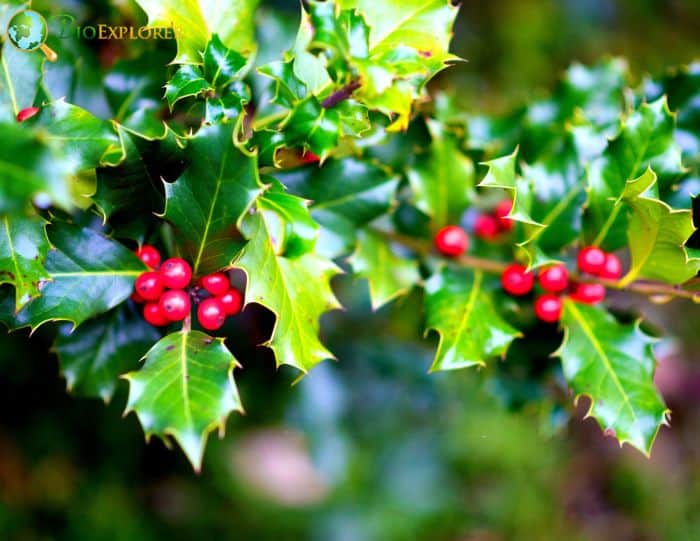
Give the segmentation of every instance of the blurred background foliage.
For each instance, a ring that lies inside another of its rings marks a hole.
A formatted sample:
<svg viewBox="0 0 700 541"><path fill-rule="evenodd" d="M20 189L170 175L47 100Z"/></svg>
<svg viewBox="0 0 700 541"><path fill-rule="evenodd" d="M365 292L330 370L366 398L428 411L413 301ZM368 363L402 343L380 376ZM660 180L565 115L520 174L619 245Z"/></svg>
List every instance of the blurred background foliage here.
<svg viewBox="0 0 700 541"><path fill-rule="evenodd" d="M676 338L658 344L661 364L656 378L673 412L673 430L663 429L650 460L605 438L592 421L581 421L587 404L579 404L571 423L561 407L569 403L549 356L558 337L541 334L516 346L507 363L449 374L427 375L433 339L420 342L420 314L409 308L417 303L411 296L372 315L365 284L341 278L334 284L348 310L323 319L325 339L341 361L324 363L294 387L292 371L275 371L273 357L253 344L264 341L272 323L270 315L253 307L237 318L231 348L245 365L237 374L248 415L229 420L227 438L211 442L202 476L195 476L181 454L170 452L157 440L146 445L134 415L121 419L125 387L109 405L67 396L54 355L47 355L53 331L44 327L28 341L25 331L9 335L0 330L0 539L11 541L69 540L104 541L222 539L317 541L680 540L700 540L700 340L697 308L681 303L641 308L653 326L666 329ZM609 54L626 56L636 78L700 58L700 3L683 0L464 0L455 33L454 52L470 61L448 71L436 84L457 89L458 98L469 111L504 112L541 95L572 61L591 63ZM64 85L67 97L98 114L110 115L97 68L123 53L121 43L74 42L73 70L53 68L52 85ZM130 1L62 2L35 1L33 6L45 12L69 12L85 23L143 20ZM296 26L298 2L279 0L262 3L287 12L277 31L260 36L264 52L285 48L277 41ZM518 348L542 350L538 366L518 364ZM618 299L621 309L634 300Z"/></svg>

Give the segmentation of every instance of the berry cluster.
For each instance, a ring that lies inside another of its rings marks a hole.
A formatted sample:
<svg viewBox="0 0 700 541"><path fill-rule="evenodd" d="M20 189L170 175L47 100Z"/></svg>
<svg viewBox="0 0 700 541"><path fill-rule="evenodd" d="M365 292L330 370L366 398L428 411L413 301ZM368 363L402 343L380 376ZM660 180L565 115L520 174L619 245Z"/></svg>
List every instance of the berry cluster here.
<svg viewBox="0 0 700 541"><path fill-rule="evenodd" d="M222 327L227 317L235 315L240 312L243 300L240 292L231 286L229 278L226 274L221 272L203 276L195 286L191 286L192 278L192 269L185 260L178 258L168 259L161 264L161 256L157 249L149 245L144 245L135 253L151 270L143 273L137 278L132 299L138 303L145 304L143 312L145 321L155 326L163 326L186 319L190 314L193 304L197 305L197 319L204 330L215 331Z"/></svg>
<svg viewBox="0 0 700 541"><path fill-rule="evenodd" d="M560 320L562 309L561 295L568 292L569 297L578 302L589 304L596 304L604 300L606 293L605 287L598 283L570 283L569 272L565 265L558 264L542 268L537 275L537 282L544 293L536 298L534 307L536 316L541 320L552 324ZM618 257L611 253L606 253L596 247L587 247L579 252L577 260L578 271L582 274L609 280L618 280L622 275L622 266ZM515 296L523 296L529 294L535 286L535 275L522 265L512 264L505 269L501 276L501 283L504 290L508 293Z"/></svg>
<svg viewBox="0 0 700 541"><path fill-rule="evenodd" d="M491 213L481 214L477 217L474 226L474 234L479 238L486 240L493 240L503 233L511 231L513 227L513 221L507 218L512 210L513 204L510 199L505 199L499 203Z"/></svg>

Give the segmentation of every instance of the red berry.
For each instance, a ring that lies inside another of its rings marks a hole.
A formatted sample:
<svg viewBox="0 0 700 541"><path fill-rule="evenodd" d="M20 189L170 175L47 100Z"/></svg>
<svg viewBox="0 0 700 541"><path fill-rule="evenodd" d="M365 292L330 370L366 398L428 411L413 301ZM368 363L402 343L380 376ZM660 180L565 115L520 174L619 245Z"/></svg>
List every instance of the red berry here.
<svg viewBox="0 0 700 541"><path fill-rule="evenodd" d="M156 269L159 267L161 260L161 256L158 250L154 247L150 245L143 245L137 250L136 254L139 259L151 269Z"/></svg>
<svg viewBox="0 0 700 541"><path fill-rule="evenodd" d="M227 275L223 273L215 273L202 277L199 282L199 285L213 295L217 296L222 295L227 292L230 287L230 281Z"/></svg>
<svg viewBox="0 0 700 541"><path fill-rule="evenodd" d="M33 117L39 113L40 109L36 107L28 107L19 111L16 118L17 122L23 122Z"/></svg>
<svg viewBox="0 0 700 541"><path fill-rule="evenodd" d="M488 240L494 239L500 231L498 219L494 216L486 214L482 214L477 217L474 227L474 232L477 237Z"/></svg>
<svg viewBox="0 0 700 541"><path fill-rule="evenodd" d="M132 301L138 304L142 304L146 302L146 300L142 298L140 294L135 290L134 291L130 297Z"/></svg>
<svg viewBox="0 0 700 541"><path fill-rule="evenodd" d="M513 206L513 202L509 199L505 199L499 203L496 207L494 211L494 215L498 222L499 226L502 231L509 231L513 228L514 224L512 220L508 219L507 216L511 213Z"/></svg>
<svg viewBox="0 0 700 541"><path fill-rule="evenodd" d="M305 151L301 156L301 162L304 164L317 163L320 161L320 157L312 152L310 151Z"/></svg>
<svg viewBox="0 0 700 541"><path fill-rule="evenodd" d="M603 269L605 262L606 255L601 249L591 246L583 249L579 252L577 260L579 270L584 273L594 275L598 275Z"/></svg>
<svg viewBox="0 0 700 541"><path fill-rule="evenodd" d="M148 303L144 308L144 313L143 311L144 319L151 325L159 327L164 326L170 323L170 322L162 310L158 303Z"/></svg>
<svg viewBox="0 0 700 541"><path fill-rule="evenodd" d="M155 301L159 299L164 290L164 284L160 274L151 270L140 275L137 279L135 285L135 290L145 301Z"/></svg>
<svg viewBox="0 0 700 541"><path fill-rule="evenodd" d="M197 312L198 321L203 328L207 330L214 331L222 327L226 318L226 313L224 305L218 298L209 298L202 301L199 306Z"/></svg>
<svg viewBox="0 0 700 541"><path fill-rule="evenodd" d="M437 232L434 239L437 250L442 254L446 256L453 257L459 256L465 253L469 246L469 238L467 234L461 227L452 225L444 227Z"/></svg>
<svg viewBox="0 0 700 541"><path fill-rule="evenodd" d="M234 288L230 288L227 292L220 296L218 298L223 305L227 316L233 316L240 312L243 302L243 297L240 291Z"/></svg>
<svg viewBox="0 0 700 541"><path fill-rule="evenodd" d="M603 267L603 269L599 272L598 276L604 279L617 280L621 277L623 273L622 264L619 258L615 254L609 253L605 257L605 261Z"/></svg>
<svg viewBox="0 0 700 541"><path fill-rule="evenodd" d="M607 294L604 286L600 284L590 283L583 283L577 285L574 292L570 297L575 301L587 304L596 304L602 302Z"/></svg>
<svg viewBox="0 0 700 541"><path fill-rule="evenodd" d="M165 287L172 289L183 289L190 284L192 276L192 270L190 266L185 260L178 258L172 258L165 261L161 266L160 271Z"/></svg>
<svg viewBox="0 0 700 541"><path fill-rule="evenodd" d="M510 264L501 275L501 283L504 290L511 295L520 296L528 294L534 288L534 275L530 272L528 272L524 266L517 264Z"/></svg>
<svg viewBox="0 0 700 541"><path fill-rule="evenodd" d="M562 264L557 264L540 270L538 280L541 287L546 291L552 293L558 293L567 289L569 284L569 275L566 266Z"/></svg>
<svg viewBox="0 0 700 541"><path fill-rule="evenodd" d="M183 320L190 314L191 306L189 295L184 290L171 290L165 292L161 297L159 303L161 311L162 311L167 319L174 322Z"/></svg>
<svg viewBox="0 0 700 541"><path fill-rule="evenodd" d="M562 311L562 301L558 296L551 294L546 294L537 298L535 305L535 313L538 319L548 323L554 323L560 320Z"/></svg>

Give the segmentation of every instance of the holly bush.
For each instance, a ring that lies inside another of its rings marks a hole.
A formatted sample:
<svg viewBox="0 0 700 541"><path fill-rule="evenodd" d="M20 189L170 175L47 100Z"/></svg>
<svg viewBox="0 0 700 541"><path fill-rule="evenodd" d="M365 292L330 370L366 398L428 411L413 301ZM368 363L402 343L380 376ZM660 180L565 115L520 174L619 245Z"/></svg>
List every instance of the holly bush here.
<svg viewBox="0 0 700 541"><path fill-rule="evenodd" d="M615 57L593 66L571 65L551 94L505 115L479 115L461 109L456 90L429 84L444 70L470 69L448 50L457 9L449 0L345 0L304 2L298 32L289 36L279 18L257 10L257 0L228 0L218 3L137 0L152 27L173 27L177 45L131 43L126 50L106 52L98 64L79 41L48 37L57 59L18 50L4 35L0 89L0 306L0 319L11 330L56 325L55 348L69 392L110 401L121 378L129 383L126 411L136 413L146 435L176 440L196 470L200 469L208 434L223 431L229 413L244 411L233 373L247 362L231 353L241 292L244 308L255 303L274 314L273 331L258 345L271 349L278 366L289 365L303 376L317 364L335 358L321 336L321 316L342 307L333 290L334 277L342 273L368 281L372 310L394 303L396 310L423 314L422 332L439 337L431 371L472 370L497 363L522 367L562 406L587 396L589 413L608 434L648 455L660 426L669 422L669 411L654 384L656 330L604 298L640 294L656 302L700 301L700 251L694 233L692 207L700 186L700 65L682 67L630 87L626 63ZM27 5L14 0L0 10L0 28Z"/></svg>

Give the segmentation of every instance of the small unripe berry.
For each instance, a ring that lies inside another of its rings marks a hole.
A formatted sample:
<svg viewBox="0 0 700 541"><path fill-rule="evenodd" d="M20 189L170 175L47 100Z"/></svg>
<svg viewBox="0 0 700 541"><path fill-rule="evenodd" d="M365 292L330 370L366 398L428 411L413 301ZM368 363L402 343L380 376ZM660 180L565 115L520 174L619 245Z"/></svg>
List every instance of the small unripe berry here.
<svg viewBox="0 0 700 541"><path fill-rule="evenodd" d="M606 291L604 285L593 283L582 283L577 285L571 297L575 301L586 304L596 304L602 302L606 295Z"/></svg>
<svg viewBox="0 0 700 541"><path fill-rule="evenodd" d="M528 294L534 288L534 275L523 266L518 264L510 264L501 275L501 283L504 290L508 293L515 296L522 296Z"/></svg>
<svg viewBox="0 0 700 541"><path fill-rule="evenodd" d="M582 249L579 253L577 259L578 268L581 272L593 275L598 275L602 270L604 266L606 255L602 250L594 246L590 246Z"/></svg>
<svg viewBox="0 0 700 541"><path fill-rule="evenodd" d="M469 244L469 238L467 234L461 227L452 225L444 227L437 232L434 240L437 250L443 255L450 257L456 257L462 255L468 250Z"/></svg>
<svg viewBox="0 0 700 541"><path fill-rule="evenodd" d="M551 294L546 294L537 298L535 302L535 313L538 319L548 323L554 323L560 320L562 311L562 301L558 296Z"/></svg>
<svg viewBox="0 0 700 541"><path fill-rule="evenodd" d="M197 314L198 320L200 324L204 329L212 331L220 329L223 325L226 319L226 313L224 305L218 298L208 298L201 302L198 307Z"/></svg>
<svg viewBox="0 0 700 541"><path fill-rule="evenodd" d="M147 266L152 269L156 269L159 267L161 260L161 256L158 250L154 247L150 245L143 245L137 250L136 254L139 259Z"/></svg>
<svg viewBox="0 0 700 541"><path fill-rule="evenodd" d="M40 109L36 107L28 107L19 111L16 118L17 122L23 122L33 117L39 113Z"/></svg>
<svg viewBox="0 0 700 541"><path fill-rule="evenodd" d="M139 294L141 298L147 301L155 301L159 299L163 292L165 287L161 275L158 273L151 270L140 275L135 282L135 291Z"/></svg>
<svg viewBox="0 0 700 541"><path fill-rule="evenodd" d="M215 273L202 277L199 282L199 285L213 295L217 296L222 295L227 292L230 287L230 281L227 275L223 273Z"/></svg>
<svg viewBox="0 0 700 541"><path fill-rule="evenodd" d="M173 322L182 321L190 314L191 308L191 302L188 294L182 290L172 290L164 292L161 297L159 303L161 309L167 319Z"/></svg>
<svg viewBox="0 0 700 541"><path fill-rule="evenodd" d="M482 214L477 217L474 226L474 234L479 238L490 240L496 238L500 230L498 219L494 216L487 214Z"/></svg>
<svg viewBox="0 0 700 541"><path fill-rule="evenodd" d="M143 314L146 321L151 325L159 327L164 326L170 323L170 322L163 312L159 304L160 303L149 303L145 305Z"/></svg>
<svg viewBox="0 0 700 541"><path fill-rule="evenodd" d="M220 296L218 298L223 305L227 316L233 316L239 313L243 304L243 297L240 291L234 288L230 288L227 292Z"/></svg>
<svg viewBox="0 0 700 541"><path fill-rule="evenodd" d="M514 222L506 217L511 213L513 206L513 202L509 199L505 199L500 202L496 207L494 211L494 215L498 222L501 231L509 231L513 229Z"/></svg>
<svg viewBox="0 0 700 541"><path fill-rule="evenodd" d="M615 254L609 253L605 255L605 261L602 269L598 274L600 278L611 280L616 280L620 279L623 273L622 264L619 258Z"/></svg>
<svg viewBox="0 0 700 541"><path fill-rule="evenodd" d="M172 258L165 261L161 266L160 271L165 287L172 289L183 289L190 284L192 276L192 270L189 264L184 260L180 258Z"/></svg>
<svg viewBox="0 0 700 541"><path fill-rule="evenodd" d="M552 293L558 293L567 289L569 284L569 275L566 266L562 264L556 264L540 270L538 277L539 285L546 291Z"/></svg>

